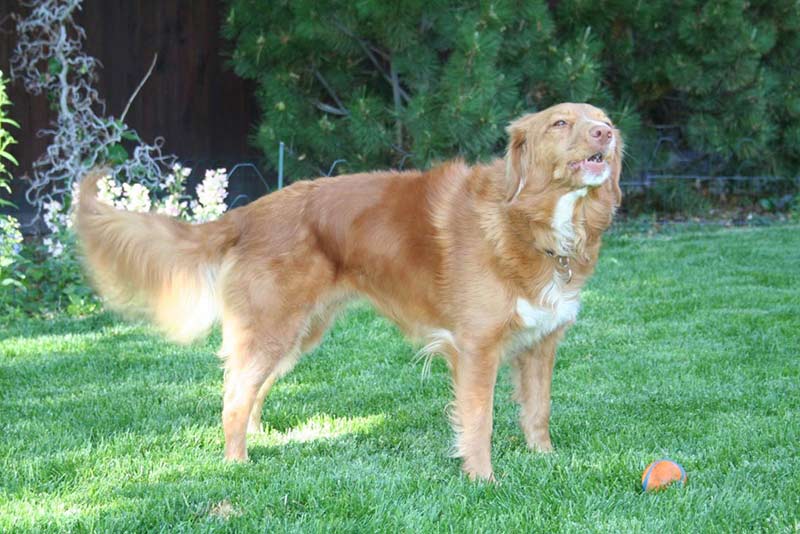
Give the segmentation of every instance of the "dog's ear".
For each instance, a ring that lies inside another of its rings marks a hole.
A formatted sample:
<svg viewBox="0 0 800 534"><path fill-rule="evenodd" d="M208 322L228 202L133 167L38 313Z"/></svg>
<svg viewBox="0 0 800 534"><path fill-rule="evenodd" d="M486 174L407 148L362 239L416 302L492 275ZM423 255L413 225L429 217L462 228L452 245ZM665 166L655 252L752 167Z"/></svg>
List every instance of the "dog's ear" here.
<svg viewBox="0 0 800 534"><path fill-rule="evenodd" d="M506 165L505 182L505 199L508 203L515 201L526 184L526 166L527 135L526 129L521 126L518 121L508 125L507 132L509 136L509 142L505 160Z"/></svg>

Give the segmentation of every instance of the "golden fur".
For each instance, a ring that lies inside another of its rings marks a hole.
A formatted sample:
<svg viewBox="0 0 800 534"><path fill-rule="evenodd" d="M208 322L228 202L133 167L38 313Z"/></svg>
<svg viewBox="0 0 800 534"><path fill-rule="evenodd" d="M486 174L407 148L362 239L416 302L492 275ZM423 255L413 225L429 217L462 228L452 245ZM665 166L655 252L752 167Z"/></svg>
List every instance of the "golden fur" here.
<svg viewBox="0 0 800 534"><path fill-rule="evenodd" d="M428 349L444 354L451 368L455 397L452 419L457 433L457 451L470 478L492 478L490 451L494 384L503 353L511 357L522 428L531 449L550 450L549 424L551 379L557 342L578 311L578 293L596 264L603 234L620 200L619 178L622 152L621 136L601 110L585 104L561 104L511 123L506 158L471 167L457 160L423 172L374 172L299 182L203 225L192 225L160 215L119 211L96 200L96 182L104 172L95 170L83 181L76 223L88 267L98 291L116 309L144 314L174 339L185 342L204 334L216 320L222 321L225 370L223 421L226 459L246 460L246 431L259 431L263 401L275 379L289 371L301 354L317 345L341 304L358 295L366 296L412 338L430 341ZM603 163L587 159L595 153L603 154Z"/></svg>

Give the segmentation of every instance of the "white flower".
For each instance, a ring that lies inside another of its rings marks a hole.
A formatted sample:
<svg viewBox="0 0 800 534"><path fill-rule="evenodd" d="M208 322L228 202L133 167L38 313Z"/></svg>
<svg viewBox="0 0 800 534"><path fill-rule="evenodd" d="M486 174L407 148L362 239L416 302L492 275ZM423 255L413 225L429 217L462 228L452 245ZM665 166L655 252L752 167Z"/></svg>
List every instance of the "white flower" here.
<svg viewBox="0 0 800 534"><path fill-rule="evenodd" d="M228 208L224 201L228 194L227 190L228 184L228 177L224 168L213 170L206 170L204 180L196 187L197 197L197 201L192 203L192 208L193 214L192 219L196 222L205 222L218 218Z"/></svg>
<svg viewBox="0 0 800 534"><path fill-rule="evenodd" d="M50 232L54 233L59 231L66 226L66 216L60 212L63 210L63 205L59 202L55 200L51 200L44 203L43 206L44 212L43 217L43 221Z"/></svg>
<svg viewBox="0 0 800 534"><path fill-rule="evenodd" d="M20 226L17 219L8 215L0 215L0 272L5 267L9 266L14 263L16 257L20 251L23 238L20 230Z"/></svg>
<svg viewBox="0 0 800 534"><path fill-rule="evenodd" d="M48 238L44 238L43 243L46 247L48 251L53 257L57 257L61 255L64 251L64 247L62 243L58 239L54 239L50 237L46 237Z"/></svg>
<svg viewBox="0 0 800 534"><path fill-rule="evenodd" d="M157 206L157 212L163 214L174 217L184 217L187 207L187 202L181 201L179 195L169 195Z"/></svg>
<svg viewBox="0 0 800 534"><path fill-rule="evenodd" d="M110 176L105 176L99 180L97 184L98 190L97 198L102 202L109 205L114 206L118 205L118 199L122 194L122 188L118 182Z"/></svg>
<svg viewBox="0 0 800 534"><path fill-rule="evenodd" d="M151 207L150 193L148 189L141 184L134 184L122 183L123 197L121 200L123 208L129 211L144 212L149 212Z"/></svg>

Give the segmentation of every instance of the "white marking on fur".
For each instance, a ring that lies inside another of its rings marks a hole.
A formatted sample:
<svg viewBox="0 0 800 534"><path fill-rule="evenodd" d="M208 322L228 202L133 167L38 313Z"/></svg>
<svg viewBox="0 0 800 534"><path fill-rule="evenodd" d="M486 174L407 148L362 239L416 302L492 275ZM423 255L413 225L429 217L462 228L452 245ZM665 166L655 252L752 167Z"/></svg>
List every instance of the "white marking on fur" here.
<svg viewBox="0 0 800 534"><path fill-rule="evenodd" d="M583 179L585 185L590 186L598 186L605 182L609 177L611 173L610 167L607 163L602 173L598 174L584 174ZM581 118L592 124L602 126L610 126L602 121L591 119L584 114ZM616 136L612 136L611 142L607 153L613 153L616 146Z"/></svg>
<svg viewBox="0 0 800 534"><path fill-rule="evenodd" d="M582 114L582 119L594 125L610 127L607 123L593 119L590 118L584 114Z"/></svg>
<svg viewBox="0 0 800 534"><path fill-rule="evenodd" d="M610 176L611 172L610 165L606 163L602 172L598 174L592 173L588 173L584 172L583 177L583 181L584 185L589 186L598 186L604 183Z"/></svg>
<svg viewBox="0 0 800 534"><path fill-rule="evenodd" d="M423 361L422 376L425 377L430 375L432 360L435 355L443 355L449 363L451 355L457 351L457 348L454 336L449 330L443 329L435 329L429 335L429 342L417 352L414 358L416 362Z"/></svg>
<svg viewBox="0 0 800 534"><path fill-rule="evenodd" d="M519 183L516 191L510 200L510 201L514 201L519 195L526 183L525 173L521 171L519 179ZM512 166L511 153L510 155L510 151L506 158L506 179L509 180L511 179L511 175L513 171Z"/></svg>
<svg viewBox="0 0 800 534"><path fill-rule="evenodd" d="M517 298L516 311L523 324L523 328L515 333L509 346L506 351L507 356L513 357L536 344L543 338L564 325L575 320L580 307L580 303L576 292L571 291L563 292L559 282L555 280L541 293L540 300L541 306L534 305L525 298Z"/></svg>
<svg viewBox="0 0 800 534"><path fill-rule="evenodd" d="M567 255L572 245L574 238L573 217L575 205L578 199L581 198L587 194L587 188L584 187L570 192L560 197L556 205L551 225L555 232L557 242L558 250L556 251L558 255Z"/></svg>

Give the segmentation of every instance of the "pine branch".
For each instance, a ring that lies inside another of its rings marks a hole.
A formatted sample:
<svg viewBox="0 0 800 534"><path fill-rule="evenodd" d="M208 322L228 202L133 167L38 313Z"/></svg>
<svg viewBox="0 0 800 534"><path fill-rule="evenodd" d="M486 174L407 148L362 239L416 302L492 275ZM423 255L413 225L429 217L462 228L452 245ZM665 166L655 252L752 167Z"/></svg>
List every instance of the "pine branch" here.
<svg viewBox="0 0 800 534"><path fill-rule="evenodd" d="M349 110L343 105L335 92L316 67L313 67L313 72L315 77L320 82L337 105L339 107L337 108L321 102L316 102L316 107L322 111L339 115L346 116L350 114Z"/></svg>
<svg viewBox="0 0 800 534"><path fill-rule="evenodd" d="M373 64L378 70L387 82L389 82L393 87L397 86L398 93L406 102L410 102L410 97L406 91L398 83L396 84L379 60L375 57L375 53L379 54L387 61L391 59L390 55L374 46L366 40L359 37L352 32L337 20L333 20L335 26L346 35L356 40L359 45Z"/></svg>
<svg viewBox="0 0 800 534"><path fill-rule="evenodd" d="M401 89L394 61L390 59L390 74L393 91L393 95L395 116L395 137L397 145L402 148L403 144L403 127L401 119L401 110L402 106L400 93Z"/></svg>

